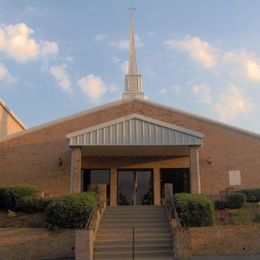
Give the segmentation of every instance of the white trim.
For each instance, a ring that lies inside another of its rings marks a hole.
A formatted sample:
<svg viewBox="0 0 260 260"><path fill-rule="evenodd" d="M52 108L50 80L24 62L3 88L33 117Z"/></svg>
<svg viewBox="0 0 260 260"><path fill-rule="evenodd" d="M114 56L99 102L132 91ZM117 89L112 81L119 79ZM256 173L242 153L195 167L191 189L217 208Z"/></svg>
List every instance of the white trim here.
<svg viewBox="0 0 260 260"><path fill-rule="evenodd" d="M75 119L82 116L99 111L100 110L127 103L135 101L146 104L158 107L179 114L183 115L209 123L218 126L247 135L258 138L260 138L260 134L248 131L249 130L241 129L241 128L229 125L216 121L200 116L187 112L174 108L156 103L151 101L140 99L124 99L116 101L110 103L93 108L68 116L37 126L32 128L26 129L24 131L13 134L7 137L1 138L0 143L3 142L7 141L11 139L35 132L48 127L54 125L65 122L69 120Z"/></svg>
<svg viewBox="0 0 260 260"><path fill-rule="evenodd" d="M26 125L23 123L22 122L12 110L10 109L9 108L4 101L0 98L0 105L2 105L2 106L11 117L24 129L27 129Z"/></svg>
<svg viewBox="0 0 260 260"><path fill-rule="evenodd" d="M95 131L102 128L108 127L112 125L116 125L116 124L131 120L132 119L137 119L141 120L157 125L171 129L176 131L194 136L199 138L203 138L204 134L195 131L171 124L165 122L141 115L137 114L132 114L127 116L123 117L110 121L84 129L71 133L65 136L68 138L68 139L94 131Z"/></svg>

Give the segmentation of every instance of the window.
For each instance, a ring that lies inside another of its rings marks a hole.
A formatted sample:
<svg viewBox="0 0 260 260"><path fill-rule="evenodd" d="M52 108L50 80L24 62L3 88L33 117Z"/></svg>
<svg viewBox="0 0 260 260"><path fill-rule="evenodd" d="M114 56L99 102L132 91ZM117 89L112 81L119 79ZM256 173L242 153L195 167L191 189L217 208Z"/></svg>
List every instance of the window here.
<svg viewBox="0 0 260 260"><path fill-rule="evenodd" d="M106 184L107 186L107 203L109 206L110 196L110 170L108 169L82 169L83 185L83 191L90 191L96 188L94 187L99 184Z"/></svg>
<svg viewBox="0 0 260 260"><path fill-rule="evenodd" d="M189 168L164 168L160 170L161 174L161 196L164 197L164 184L167 183L171 183L173 186L173 193L188 192L190 192L190 179Z"/></svg>

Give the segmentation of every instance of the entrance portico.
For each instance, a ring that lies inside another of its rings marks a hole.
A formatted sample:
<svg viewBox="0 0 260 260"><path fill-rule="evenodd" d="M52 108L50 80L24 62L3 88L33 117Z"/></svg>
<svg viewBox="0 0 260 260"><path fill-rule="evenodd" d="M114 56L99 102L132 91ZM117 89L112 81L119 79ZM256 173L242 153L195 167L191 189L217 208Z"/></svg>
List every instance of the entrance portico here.
<svg viewBox="0 0 260 260"><path fill-rule="evenodd" d="M203 135L197 132L137 114L133 114L124 117L72 133L67 136L71 150L71 192L82 192L83 186L82 169L109 169L110 205L115 206L121 202L119 200L120 178L127 179L123 174L130 171L135 172L134 177L137 181L138 172L145 169L151 172L150 177L144 178L148 182L152 180L152 185L142 182L143 187L148 187L152 188L151 195L152 204L159 205L161 202L161 170L167 168L172 169L185 168L189 168L189 175L190 191L193 193L200 193L199 150L202 144ZM133 196L136 187L128 187L129 191L133 191ZM133 184L129 183L129 186L134 185L139 182L134 181Z"/></svg>

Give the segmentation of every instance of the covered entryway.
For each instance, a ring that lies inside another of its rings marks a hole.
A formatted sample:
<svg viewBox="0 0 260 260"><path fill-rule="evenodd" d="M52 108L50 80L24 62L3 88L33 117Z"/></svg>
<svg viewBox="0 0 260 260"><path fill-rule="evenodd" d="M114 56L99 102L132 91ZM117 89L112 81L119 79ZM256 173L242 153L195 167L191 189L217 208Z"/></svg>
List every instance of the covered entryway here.
<svg viewBox="0 0 260 260"><path fill-rule="evenodd" d="M161 205L161 169L166 168L189 168L189 174L190 192L195 193L200 193L199 149L202 144L203 134L171 124L150 118L137 114L132 114L127 116L72 133L67 136L72 151L71 156L71 192L79 192L83 190L81 170L84 169L108 169L110 173L109 179L110 183L110 205L114 206L118 205L149 204Z"/></svg>

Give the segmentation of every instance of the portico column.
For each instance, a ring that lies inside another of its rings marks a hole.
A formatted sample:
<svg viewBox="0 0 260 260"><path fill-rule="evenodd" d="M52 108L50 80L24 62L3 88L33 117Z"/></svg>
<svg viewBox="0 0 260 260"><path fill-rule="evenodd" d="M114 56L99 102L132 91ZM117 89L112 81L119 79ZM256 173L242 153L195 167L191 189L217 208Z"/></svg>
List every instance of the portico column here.
<svg viewBox="0 0 260 260"><path fill-rule="evenodd" d="M197 147L190 147L190 189L191 193L201 193L200 172L199 161L199 148Z"/></svg>
<svg viewBox="0 0 260 260"><path fill-rule="evenodd" d="M110 206L114 207L117 206L117 172L116 168L111 168L110 179Z"/></svg>
<svg viewBox="0 0 260 260"><path fill-rule="evenodd" d="M161 204L161 200L160 183L160 169L156 167L155 169L154 167L154 178L153 176L154 182L154 205L159 205Z"/></svg>
<svg viewBox="0 0 260 260"><path fill-rule="evenodd" d="M80 192L81 192L81 153L81 147L71 147L71 193Z"/></svg>

